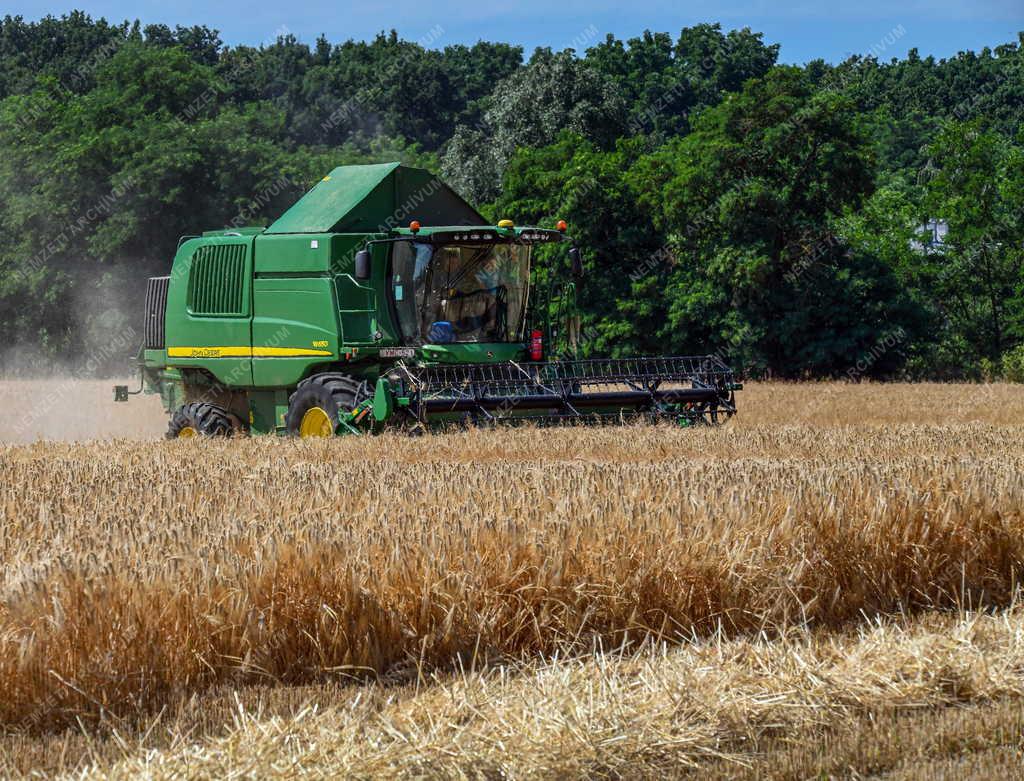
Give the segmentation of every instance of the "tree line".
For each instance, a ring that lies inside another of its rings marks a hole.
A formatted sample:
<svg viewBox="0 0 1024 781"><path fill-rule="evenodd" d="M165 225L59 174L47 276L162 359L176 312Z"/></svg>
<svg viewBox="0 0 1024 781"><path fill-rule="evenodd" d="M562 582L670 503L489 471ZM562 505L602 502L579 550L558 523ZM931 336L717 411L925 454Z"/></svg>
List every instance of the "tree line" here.
<svg viewBox="0 0 1024 781"><path fill-rule="evenodd" d="M1024 33L1018 41L938 60L911 51L902 60L875 53L797 67L778 64L778 48L750 29L724 31L715 23L621 40L609 35L580 51L539 48L531 54L505 43L446 44L441 26L417 42L386 32L369 41L303 43L284 30L263 46L227 47L211 28L107 22L78 13L33 22L8 16L0 22L0 320L13 350L0 354L0 371L92 359L102 372L124 369L100 347L140 323L143 280L166 271L180 235L226 225L267 224L330 168L345 163L397 160L435 170L489 216L545 225L564 218L586 251L587 274L582 284L584 351L590 355L716 352L750 372L785 377L1024 379ZM557 258L539 257L542 275Z"/></svg>

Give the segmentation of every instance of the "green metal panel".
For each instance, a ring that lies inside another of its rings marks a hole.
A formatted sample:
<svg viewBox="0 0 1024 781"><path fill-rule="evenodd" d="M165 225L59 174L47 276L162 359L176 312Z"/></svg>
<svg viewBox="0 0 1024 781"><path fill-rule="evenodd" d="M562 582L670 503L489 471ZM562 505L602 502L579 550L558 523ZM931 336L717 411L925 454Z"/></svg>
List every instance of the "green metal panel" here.
<svg viewBox="0 0 1024 781"><path fill-rule="evenodd" d="M300 234L262 235L256 238L255 249L255 275L303 274L308 275L335 273L353 273L355 253L371 238L381 238L382 235L359 233L355 234Z"/></svg>
<svg viewBox="0 0 1024 781"><path fill-rule="evenodd" d="M333 234L331 238L331 271L335 274L343 273L354 274L354 264L355 254L366 245L367 240L385 238L385 234ZM382 263L386 263L386 253L380 255ZM378 254L374 252L375 262Z"/></svg>
<svg viewBox="0 0 1024 781"><path fill-rule="evenodd" d="M288 392L284 390L249 391L248 398L250 411L249 416L250 430L257 434L271 434L284 429L284 416L287 410Z"/></svg>
<svg viewBox="0 0 1024 781"><path fill-rule="evenodd" d="M305 235L261 235L255 239L255 274L326 274L331 270L332 260L332 234L307 234Z"/></svg>
<svg viewBox="0 0 1024 781"><path fill-rule="evenodd" d="M203 237L218 236L250 236L257 235L264 232L265 228L261 227L242 227L240 228L227 228L205 231L202 234Z"/></svg>
<svg viewBox="0 0 1024 781"><path fill-rule="evenodd" d="M342 325L342 339L345 346L371 347L375 348L397 346L401 343L397 324L394 320L389 297L389 256L391 244L371 245L372 269L371 279L364 281L356 280L353 275L352 258L346 253L340 266L344 271L336 276L336 287ZM364 245L362 241L351 244L339 242L339 248L358 248ZM350 236L339 236L340 240Z"/></svg>
<svg viewBox="0 0 1024 781"><path fill-rule="evenodd" d="M341 324L341 334L345 345L366 345L375 343L375 335L378 330L378 317L377 294L374 287L360 282L350 275L344 274L337 277L335 281Z"/></svg>
<svg viewBox="0 0 1024 781"><path fill-rule="evenodd" d="M479 213L439 179L427 171L402 166L397 163L372 165L341 166L333 170L267 229L266 234L384 232L415 219L427 224L482 225L485 221Z"/></svg>
<svg viewBox="0 0 1024 781"><path fill-rule="evenodd" d="M326 277L293 277L255 278L253 285L254 317L252 322L253 346L253 380L257 387L293 386L308 373L311 366L338 360L340 342L338 306L335 298L333 279Z"/></svg>
<svg viewBox="0 0 1024 781"><path fill-rule="evenodd" d="M462 343L458 344L435 345L429 344L421 347L421 354L424 360L430 363L474 364L503 362L511 360L524 360L526 349L524 344L518 343Z"/></svg>
<svg viewBox="0 0 1024 781"><path fill-rule="evenodd" d="M394 411L395 404L394 395L386 378L377 378L373 397L372 410L374 418L377 422L385 422L390 418Z"/></svg>
<svg viewBox="0 0 1024 781"><path fill-rule="evenodd" d="M398 163L347 166L335 168L269 227L267 232L272 234L289 233L318 233L329 232L343 217L354 209L399 167Z"/></svg>
<svg viewBox="0 0 1024 781"><path fill-rule="evenodd" d="M185 401L185 394L183 381L180 373L176 370L168 370L159 374L159 387L162 405L167 413L172 413L180 407Z"/></svg>
<svg viewBox="0 0 1024 781"><path fill-rule="evenodd" d="M168 291L166 323L166 342L167 364L174 367L203 369L209 371L219 382L232 387L246 387L252 385L251 337L253 236L220 236L188 240L181 245L173 263ZM190 292L199 281L214 288L203 301L221 312L190 311ZM209 258L229 258L241 256L241 271L237 272L227 261L219 260L209 266ZM193 271L197 272L197 282L193 283Z"/></svg>
<svg viewBox="0 0 1024 781"><path fill-rule="evenodd" d="M414 219L424 225L451 224L461 226L481 226L488 223L482 215L436 176L425 170L402 166L393 175L395 190L393 207L389 214L391 221L384 220L388 230L406 226ZM375 218L380 225L380 215Z"/></svg>

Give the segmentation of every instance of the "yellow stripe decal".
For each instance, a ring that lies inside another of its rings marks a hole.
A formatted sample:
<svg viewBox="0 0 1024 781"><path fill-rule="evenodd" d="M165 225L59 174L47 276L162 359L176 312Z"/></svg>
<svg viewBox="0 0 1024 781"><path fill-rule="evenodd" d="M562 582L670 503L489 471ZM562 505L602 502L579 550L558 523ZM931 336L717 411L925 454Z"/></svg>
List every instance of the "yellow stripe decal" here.
<svg viewBox="0 0 1024 781"><path fill-rule="evenodd" d="M287 357L310 356L330 356L334 353L329 350L302 348L259 347L254 347L252 351L253 357Z"/></svg>
<svg viewBox="0 0 1024 781"><path fill-rule="evenodd" d="M167 357L182 358L277 357L298 357L333 356L334 352L327 350L301 348L271 347L218 346L208 347L167 347Z"/></svg>

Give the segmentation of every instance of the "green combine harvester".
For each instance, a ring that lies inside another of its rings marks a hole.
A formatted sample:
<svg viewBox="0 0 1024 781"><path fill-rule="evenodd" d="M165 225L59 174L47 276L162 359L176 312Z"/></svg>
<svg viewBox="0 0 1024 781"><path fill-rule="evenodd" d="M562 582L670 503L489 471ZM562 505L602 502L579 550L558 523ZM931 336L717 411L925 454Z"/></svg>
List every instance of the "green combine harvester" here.
<svg viewBox="0 0 1024 781"><path fill-rule="evenodd" d="M501 421L582 422L643 417L674 420L683 425L720 422L735 413L734 392L740 388L729 369L717 356L576 359L580 339L575 284L584 271L581 256L561 221L555 228L520 227L508 219L490 226L478 212L429 172L394 164L336 167L268 228L222 229L180 239L169 276L149 278L145 306L145 340L138 357L142 383L138 392L159 393L170 418L168 438L253 432L319 437L392 429L423 431L440 425L483 424ZM536 248L553 244L568 244L564 274L547 267L539 285L531 274ZM128 401L128 386L115 387L115 401Z"/></svg>

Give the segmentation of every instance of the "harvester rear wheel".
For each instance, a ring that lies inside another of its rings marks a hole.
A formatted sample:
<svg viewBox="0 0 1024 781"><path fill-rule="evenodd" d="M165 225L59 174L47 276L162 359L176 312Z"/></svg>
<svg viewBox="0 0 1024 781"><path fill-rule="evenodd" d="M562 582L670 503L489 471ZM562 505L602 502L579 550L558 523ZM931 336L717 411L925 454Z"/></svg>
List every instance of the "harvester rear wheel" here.
<svg viewBox="0 0 1024 781"><path fill-rule="evenodd" d="M184 405L175 412L171 418L166 436L167 439L187 438L198 436L230 436L236 428L231 415L224 409L216 405L204 402L193 402Z"/></svg>
<svg viewBox="0 0 1024 781"><path fill-rule="evenodd" d="M301 382L289 399L289 406L286 418L286 428L290 435L304 438L311 437L331 437L343 421L351 426L350 413L370 395L367 384L342 373L325 373L312 376Z"/></svg>

